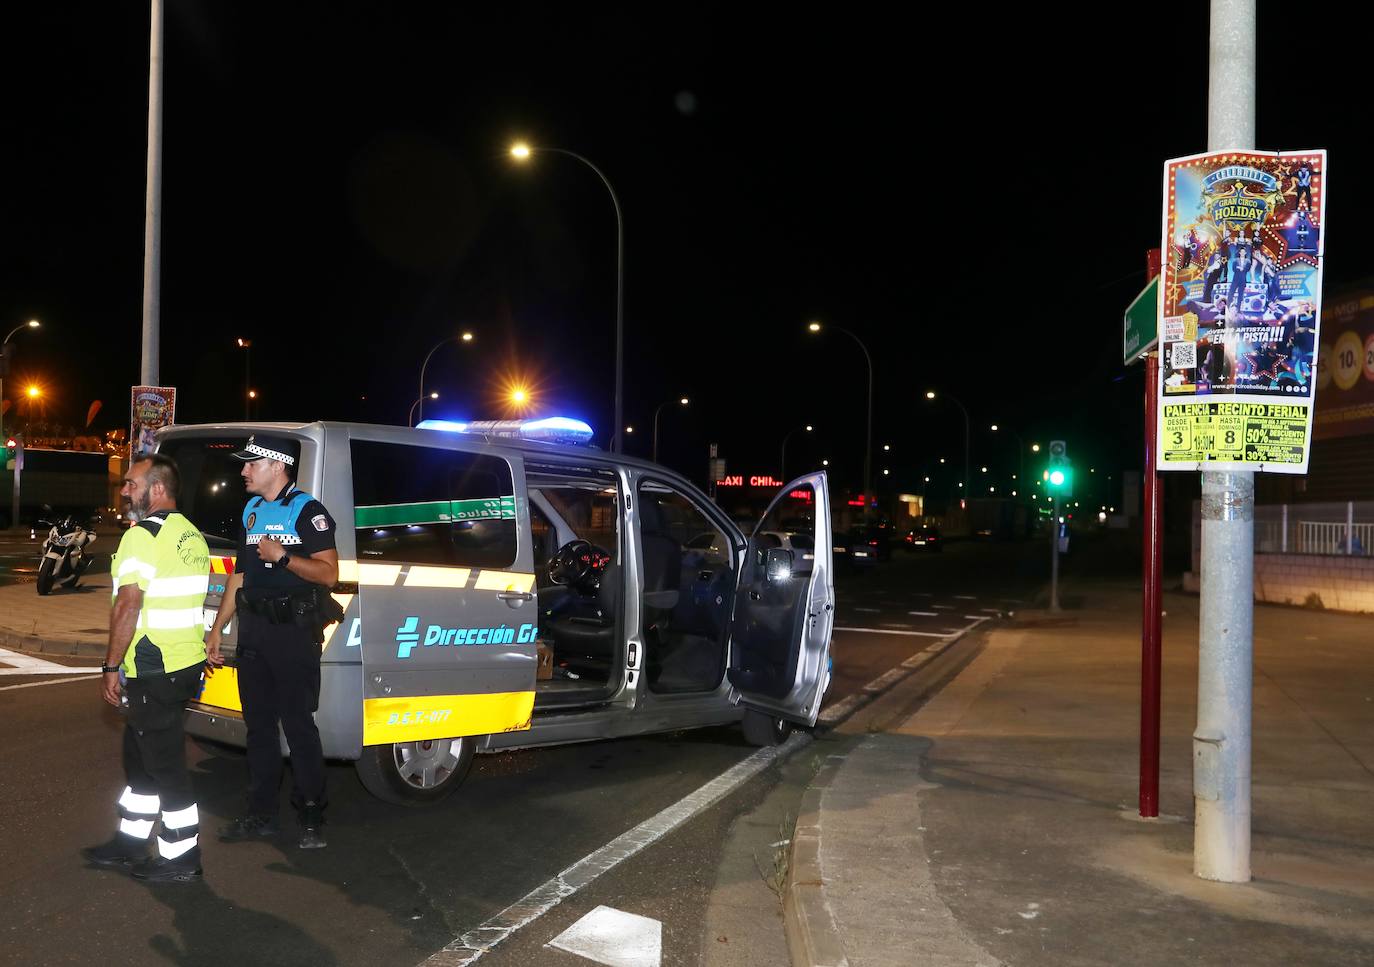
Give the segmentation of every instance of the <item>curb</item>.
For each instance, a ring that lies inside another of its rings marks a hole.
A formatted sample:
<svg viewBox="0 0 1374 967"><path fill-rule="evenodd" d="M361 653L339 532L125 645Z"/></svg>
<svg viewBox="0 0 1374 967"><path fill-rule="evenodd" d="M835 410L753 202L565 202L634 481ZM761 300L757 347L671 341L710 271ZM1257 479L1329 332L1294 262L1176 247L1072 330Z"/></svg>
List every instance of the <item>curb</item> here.
<svg viewBox="0 0 1374 967"><path fill-rule="evenodd" d="M786 939L792 964L813 967L847 967L848 963L836 924L826 896L819 856L821 837L820 817L821 799L838 773L844 756L831 756L804 793L792 838L787 884L783 903Z"/></svg>
<svg viewBox="0 0 1374 967"><path fill-rule="evenodd" d="M0 630L0 647L25 652L58 655L103 658L106 652L106 643L98 641L66 641L21 635Z"/></svg>

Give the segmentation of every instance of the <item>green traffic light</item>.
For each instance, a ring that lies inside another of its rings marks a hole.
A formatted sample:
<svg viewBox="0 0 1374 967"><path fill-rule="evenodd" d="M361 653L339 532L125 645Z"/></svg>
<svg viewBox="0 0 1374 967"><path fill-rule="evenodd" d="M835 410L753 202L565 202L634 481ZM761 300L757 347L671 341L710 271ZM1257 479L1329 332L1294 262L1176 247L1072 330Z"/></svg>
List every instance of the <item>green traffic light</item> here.
<svg viewBox="0 0 1374 967"><path fill-rule="evenodd" d="M1053 470L1049 476L1049 481L1053 486L1058 487L1064 483L1065 479L1065 474L1059 470Z"/></svg>

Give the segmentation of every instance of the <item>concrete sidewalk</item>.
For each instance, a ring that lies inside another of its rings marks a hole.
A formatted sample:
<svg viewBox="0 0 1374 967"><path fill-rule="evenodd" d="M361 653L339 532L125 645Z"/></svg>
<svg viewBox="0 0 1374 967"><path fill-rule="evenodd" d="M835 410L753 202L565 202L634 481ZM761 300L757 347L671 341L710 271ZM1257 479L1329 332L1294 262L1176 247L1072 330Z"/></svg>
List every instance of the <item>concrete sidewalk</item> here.
<svg viewBox="0 0 1374 967"><path fill-rule="evenodd" d="M1173 593L1165 598L1160 821L1142 821L1137 817L1140 641L1138 587L1124 583L1079 583L1065 597L1082 605L1059 615L1028 611L986 635L977 657L913 715L904 711L880 732L823 739L831 758L806 794L793 841L786 913L793 963L837 965L1374 964L1374 618L1262 606L1255 611L1255 649L1252 883L1219 885L1192 875L1191 735L1195 722L1198 599Z"/></svg>
<svg viewBox="0 0 1374 967"><path fill-rule="evenodd" d="M111 602L111 577L108 572L85 574L75 589L55 587L48 596L39 596L33 583L0 586L0 647L41 653L103 657L106 650Z"/></svg>

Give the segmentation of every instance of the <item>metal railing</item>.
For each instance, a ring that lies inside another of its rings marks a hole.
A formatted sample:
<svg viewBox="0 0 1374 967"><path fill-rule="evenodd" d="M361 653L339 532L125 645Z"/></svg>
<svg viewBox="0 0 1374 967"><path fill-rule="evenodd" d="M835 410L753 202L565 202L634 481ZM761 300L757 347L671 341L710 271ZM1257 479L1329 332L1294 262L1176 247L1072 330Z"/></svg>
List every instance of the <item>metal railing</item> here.
<svg viewBox="0 0 1374 967"><path fill-rule="evenodd" d="M1374 553L1374 502L1354 502L1256 506L1255 511L1255 551L1261 553L1278 553L1318 555L1369 556Z"/></svg>

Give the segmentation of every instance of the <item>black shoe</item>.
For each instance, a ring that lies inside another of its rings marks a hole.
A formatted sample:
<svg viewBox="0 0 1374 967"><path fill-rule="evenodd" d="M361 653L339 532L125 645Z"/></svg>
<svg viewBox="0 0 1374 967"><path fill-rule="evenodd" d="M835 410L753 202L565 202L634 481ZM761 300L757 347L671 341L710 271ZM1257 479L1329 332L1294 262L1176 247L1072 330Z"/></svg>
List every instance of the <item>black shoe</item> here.
<svg viewBox="0 0 1374 967"><path fill-rule="evenodd" d="M307 801L300 810L300 820L302 827L302 832L297 845L302 849L313 849L326 847L327 843L323 833L323 805L312 801Z"/></svg>
<svg viewBox="0 0 1374 967"><path fill-rule="evenodd" d="M220 841L229 843L258 838L265 838L274 836L281 831L276 817L250 814L221 827L219 834Z"/></svg>
<svg viewBox="0 0 1374 967"><path fill-rule="evenodd" d="M189 882L199 879L202 875L199 846L195 846L181 856L170 859L160 856L147 858L135 864L131 870L133 878L149 882Z"/></svg>
<svg viewBox="0 0 1374 967"><path fill-rule="evenodd" d="M147 842L123 833L117 833L113 839L98 846L83 848L80 853L89 862L97 866L128 871L136 862L148 858Z"/></svg>

